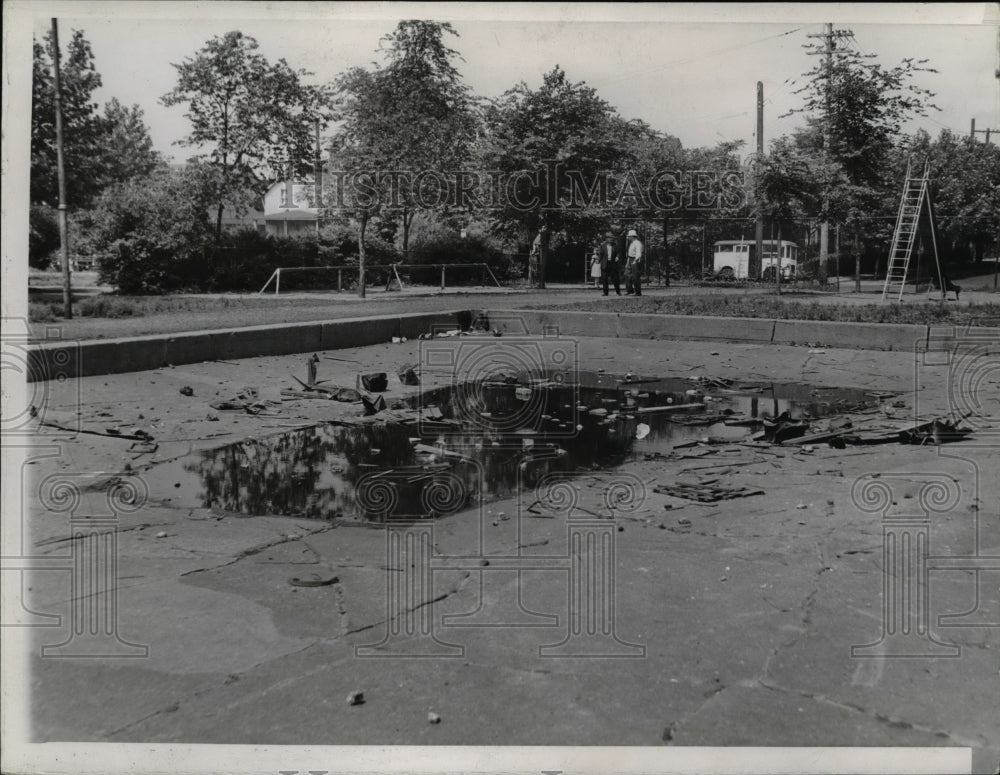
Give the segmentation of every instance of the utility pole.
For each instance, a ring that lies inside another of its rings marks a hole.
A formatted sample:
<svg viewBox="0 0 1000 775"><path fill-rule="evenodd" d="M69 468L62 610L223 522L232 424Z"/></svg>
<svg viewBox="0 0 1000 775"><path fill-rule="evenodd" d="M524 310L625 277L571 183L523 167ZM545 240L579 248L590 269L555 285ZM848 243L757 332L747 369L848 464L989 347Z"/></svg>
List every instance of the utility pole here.
<svg viewBox="0 0 1000 775"><path fill-rule="evenodd" d="M826 86L822 138L823 153L825 158L830 149L831 143L831 131L833 60L834 38L850 37L849 31L840 31L834 32L832 23L825 23L823 34L811 34L806 37L824 39L823 53ZM825 285L827 277L827 263L829 251L829 225L826 219L826 213L829 203L828 192L824 191L822 206L824 218L820 224L820 248L818 272L818 278L821 284Z"/></svg>
<svg viewBox="0 0 1000 775"><path fill-rule="evenodd" d="M760 209L759 201L755 225L755 255L753 263L748 260L748 281L760 277L762 264L764 228L763 215ZM763 127L764 100L763 91L763 83L758 80L757 85L756 141L758 169L756 171L759 175L759 165L763 163L764 150Z"/></svg>
<svg viewBox="0 0 1000 775"><path fill-rule="evenodd" d="M976 142L975 134L984 134L986 144L991 143L991 134L994 132L1000 132L1000 129L992 128L981 129L977 130L976 128L976 121L973 117L971 121L969 142L970 146L974 146Z"/></svg>
<svg viewBox="0 0 1000 775"><path fill-rule="evenodd" d="M320 123L317 119L315 126L315 162L314 169L315 179L314 183L315 187L315 204L317 209L316 232L317 240L320 235L320 218L323 206L323 176L320 141Z"/></svg>
<svg viewBox="0 0 1000 775"><path fill-rule="evenodd" d="M62 118L60 68L60 55L57 18L51 18L53 46L55 123L56 129L59 225L60 232L63 284L64 318L72 319L72 303L68 235L68 229L64 159L63 125Z"/></svg>
<svg viewBox="0 0 1000 775"><path fill-rule="evenodd" d="M823 147L824 157L828 154L831 143L830 131L831 111L833 31L832 23L826 23L825 28L825 58L826 80L825 109L823 135ZM818 277L821 285L826 285L829 242L829 226L826 215L829 202L827 193L825 190L822 205L824 218L821 224Z"/></svg>

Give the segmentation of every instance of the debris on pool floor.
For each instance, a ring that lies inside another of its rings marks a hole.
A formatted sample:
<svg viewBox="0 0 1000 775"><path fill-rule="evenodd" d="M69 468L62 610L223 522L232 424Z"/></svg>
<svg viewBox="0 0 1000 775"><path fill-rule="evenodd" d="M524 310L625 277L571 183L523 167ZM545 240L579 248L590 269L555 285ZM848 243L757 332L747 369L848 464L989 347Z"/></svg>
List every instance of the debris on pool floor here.
<svg viewBox="0 0 1000 775"><path fill-rule="evenodd" d="M670 379L589 372L554 374L498 374L479 382L423 391L386 408L309 427L236 443L151 467L145 475L172 481L182 494L172 502L244 515L281 515L301 518L382 520L438 517L528 490L549 474L619 471L632 460L683 460L721 451L758 450L777 445L795 448L797 454L811 454L819 443L833 447L893 442L940 443L968 433L945 419L899 428L892 410L906 408L891 395L852 389L819 388L799 383L750 383L712 378ZM760 490L700 484L674 485L671 495L701 502L750 495ZM368 377L354 396L373 396L367 387L385 388L380 374ZM257 410L256 393L248 388L236 398ZM724 476L738 461L707 467ZM318 393L314 371L306 385ZM333 396L344 388L330 387Z"/></svg>

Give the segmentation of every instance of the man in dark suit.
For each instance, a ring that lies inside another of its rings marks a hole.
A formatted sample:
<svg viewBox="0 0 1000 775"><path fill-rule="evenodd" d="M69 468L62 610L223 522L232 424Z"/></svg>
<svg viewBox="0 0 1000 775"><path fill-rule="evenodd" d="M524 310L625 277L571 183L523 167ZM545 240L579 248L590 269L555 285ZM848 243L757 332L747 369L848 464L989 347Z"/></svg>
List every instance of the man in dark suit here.
<svg viewBox="0 0 1000 775"><path fill-rule="evenodd" d="M604 297L609 295L609 279L613 282L616 294L621 296L620 283L620 254L613 232L608 231L605 240L598 249L599 254Z"/></svg>

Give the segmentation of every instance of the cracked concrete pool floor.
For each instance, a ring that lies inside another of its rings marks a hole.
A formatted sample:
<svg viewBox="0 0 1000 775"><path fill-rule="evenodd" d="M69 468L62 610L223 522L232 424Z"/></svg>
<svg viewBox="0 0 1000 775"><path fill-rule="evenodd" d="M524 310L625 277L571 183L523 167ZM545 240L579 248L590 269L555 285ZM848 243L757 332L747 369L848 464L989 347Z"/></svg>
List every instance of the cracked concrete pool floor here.
<svg viewBox="0 0 1000 775"><path fill-rule="evenodd" d="M432 589L414 599L427 608L437 640L464 650L444 659L372 659L356 657L354 647L379 643L387 630L387 564L385 531L363 525L276 517L243 517L203 508L172 508L173 491L147 472L160 461L358 411L351 405L305 400L284 402L273 417L212 411L207 404L253 385L265 399L304 376L306 355L199 364L46 386L48 416L70 413L79 401L85 427L145 428L159 444L155 454L130 455L127 440L88 435L60 439L53 429L51 454L24 466L25 545L41 557L68 557L68 515L44 508L35 489L50 473L85 474L82 513L104 501L99 485L125 469L154 483L146 507L119 516L118 634L125 641L149 646L146 659L42 659L38 647L66 641L69 627L30 628L30 715L33 740L261 744L768 746L972 746L975 772L993 772L1000 761L997 572L933 571L928 586L932 636L961 648L958 658L852 658L851 647L879 642L882 631L883 515L863 510L851 500L856 479L878 472L897 502L917 501L926 481L953 481L959 494L946 512L930 514L931 553L945 556L998 555L998 451L997 390L988 386L973 442L941 446L816 447L812 454L785 447L712 456L706 463L735 462L719 481L762 488L764 495L701 506L648 491L642 507L618 516L614 540L614 633L620 642L645 647L641 658L541 657L539 647L561 642L567 634L569 587L564 569L436 568ZM581 339L578 350L583 368L671 376L790 381L900 393L909 408L918 395L922 414L948 409L948 366L922 366L915 375L913 353L664 341ZM489 556L567 557L567 520L521 513L513 500L439 520L432 529L436 556L475 555L480 529ZM418 342L327 352L318 376L351 386L358 371L387 371L416 358ZM56 570L25 573L25 607L71 620L69 572ZM481 610L519 617L516 600L527 610L559 618L537 627L460 627L439 617ZM627 467L643 481L668 483L703 460L643 460ZM579 481L582 503L599 500L605 481L598 472ZM293 587L288 578L314 572L337 576L336 584ZM937 615L970 612L965 627L941 626ZM413 392L390 378L389 398ZM348 706L351 691L363 691L365 703ZM425 387L443 383L438 373L425 378ZM43 455L41 433L33 454Z"/></svg>

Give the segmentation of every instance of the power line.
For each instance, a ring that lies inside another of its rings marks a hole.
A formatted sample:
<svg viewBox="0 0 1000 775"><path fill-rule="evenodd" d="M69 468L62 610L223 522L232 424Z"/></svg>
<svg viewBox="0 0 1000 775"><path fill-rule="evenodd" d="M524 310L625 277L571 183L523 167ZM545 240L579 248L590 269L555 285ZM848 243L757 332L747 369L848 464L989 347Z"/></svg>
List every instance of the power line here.
<svg viewBox="0 0 1000 775"><path fill-rule="evenodd" d="M610 76L605 78L591 79L590 83L611 83L641 75L646 75L661 71L671 67L703 61L705 58L729 52L786 36L799 32L802 28L800 27L777 34L768 36L744 43L734 45L681 60L676 60L658 65L654 67L627 72L614 76Z"/></svg>
<svg viewBox="0 0 1000 775"><path fill-rule="evenodd" d="M765 105L773 103L774 99L782 95L794 86L798 86L798 80L795 78L786 78L782 86L772 93L765 100Z"/></svg>

